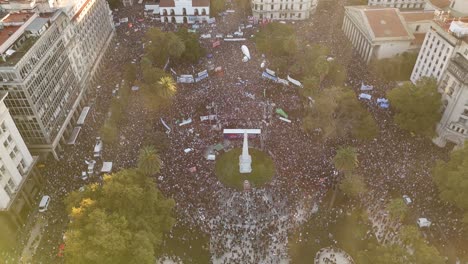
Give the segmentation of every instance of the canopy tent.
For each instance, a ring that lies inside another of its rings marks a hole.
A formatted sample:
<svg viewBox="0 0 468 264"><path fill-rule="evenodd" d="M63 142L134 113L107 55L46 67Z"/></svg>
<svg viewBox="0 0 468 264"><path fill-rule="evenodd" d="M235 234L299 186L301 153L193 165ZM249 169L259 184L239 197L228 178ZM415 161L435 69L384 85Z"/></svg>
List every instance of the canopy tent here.
<svg viewBox="0 0 468 264"><path fill-rule="evenodd" d="M76 124L79 126L83 125L86 118L89 112L90 108L91 107L84 107L80 115Z"/></svg>
<svg viewBox="0 0 468 264"><path fill-rule="evenodd" d="M81 127L75 127L73 130L69 140L67 144L70 145L74 145L76 142L78 136L81 130Z"/></svg>
<svg viewBox="0 0 468 264"><path fill-rule="evenodd" d="M363 91L369 91L373 90L373 86L371 85L367 85L363 83L362 82L360 90Z"/></svg>
<svg viewBox="0 0 468 264"><path fill-rule="evenodd" d="M103 162L103 164L100 172L103 173L110 173L112 172L113 162Z"/></svg>
<svg viewBox="0 0 468 264"><path fill-rule="evenodd" d="M285 118L288 118L288 114L282 109L280 108L276 108L275 112Z"/></svg>
<svg viewBox="0 0 468 264"><path fill-rule="evenodd" d="M371 100L372 96L370 94L362 93L360 94L359 95L359 99L364 99Z"/></svg>

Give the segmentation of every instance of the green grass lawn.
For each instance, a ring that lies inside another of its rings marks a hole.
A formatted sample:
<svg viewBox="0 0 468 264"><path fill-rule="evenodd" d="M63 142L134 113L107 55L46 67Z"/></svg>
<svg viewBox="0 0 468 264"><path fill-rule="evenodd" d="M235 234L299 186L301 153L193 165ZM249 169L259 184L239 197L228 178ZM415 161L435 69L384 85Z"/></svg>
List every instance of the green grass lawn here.
<svg viewBox="0 0 468 264"><path fill-rule="evenodd" d="M243 190L243 181L248 179L252 187L256 188L260 187L271 180L275 172L275 167L273 161L269 156L269 155L259 150L250 148L249 153L252 157L252 172L247 174L241 174L239 171L239 156L241 155L242 149L240 148L236 148L220 155L217 159L215 167L215 172L219 180L228 187L234 188L239 190Z"/></svg>

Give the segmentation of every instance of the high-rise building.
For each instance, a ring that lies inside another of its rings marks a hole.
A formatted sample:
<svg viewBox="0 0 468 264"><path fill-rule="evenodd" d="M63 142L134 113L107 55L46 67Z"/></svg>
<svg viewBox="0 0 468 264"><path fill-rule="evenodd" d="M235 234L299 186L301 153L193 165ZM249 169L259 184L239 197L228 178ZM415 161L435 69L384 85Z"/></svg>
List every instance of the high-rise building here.
<svg viewBox="0 0 468 264"><path fill-rule="evenodd" d="M461 147L468 138L468 17L465 23L461 21L451 21L448 31L444 31L442 36L445 40L445 46L449 47L450 52L446 61L439 79L440 81L438 86L439 91L442 95L442 100L444 109L442 117L440 121L437 125L437 131L438 137L434 139L434 143L442 147L446 145L447 141L454 143ZM451 43L455 38L457 42ZM446 19L445 23L449 22Z"/></svg>
<svg viewBox="0 0 468 264"><path fill-rule="evenodd" d="M412 73L410 79L415 84L421 77L430 77L435 78L438 82L438 90L442 94L443 110L443 115L440 121L437 125L437 131L438 136L432 141L439 146L445 146L448 141L452 142L459 146L463 145L464 141L468 139L468 33L468 0L451 0L449 4L443 9L436 11L436 15L431 23L431 27L425 38Z"/></svg>
<svg viewBox="0 0 468 264"><path fill-rule="evenodd" d="M86 98L87 90L98 68L114 32L111 14L107 2L103 0L63 0L54 2L54 6L47 12L40 13L34 12L22 12L10 13L0 21L0 55L2 59L0 63L0 91L10 92L5 102L23 138L32 153L51 153L57 158L62 144L66 142L65 137L69 136L73 128L71 123L77 118Z"/></svg>
<svg viewBox="0 0 468 264"><path fill-rule="evenodd" d="M3 92L0 95L0 225L5 228L3 225L15 229L23 224L29 211L37 206L35 198L38 194L41 183L41 178L35 166L38 158L31 155L26 146L4 102L7 93Z"/></svg>
<svg viewBox="0 0 468 264"><path fill-rule="evenodd" d="M315 11L317 4L318 0L301 0L297 1L277 0L252 0L252 12L254 19L261 20L301 20L308 19L311 13Z"/></svg>

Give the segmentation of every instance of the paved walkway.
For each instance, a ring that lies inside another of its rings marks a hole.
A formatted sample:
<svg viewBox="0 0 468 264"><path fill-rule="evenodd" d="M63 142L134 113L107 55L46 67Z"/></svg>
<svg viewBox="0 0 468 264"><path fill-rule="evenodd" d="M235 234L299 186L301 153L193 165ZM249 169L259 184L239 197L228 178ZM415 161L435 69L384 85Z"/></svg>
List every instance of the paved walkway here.
<svg viewBox="0 0 468 264"><path fill-rule="evenodd" d="M37 247L38 247L42 237L42 232L43 228L47 225L48 221L43 218L43 216L39 216L37 220L32 229L27 243L23 250L20 260L20 263L32 263L32 258L36 251Z"/></svg>

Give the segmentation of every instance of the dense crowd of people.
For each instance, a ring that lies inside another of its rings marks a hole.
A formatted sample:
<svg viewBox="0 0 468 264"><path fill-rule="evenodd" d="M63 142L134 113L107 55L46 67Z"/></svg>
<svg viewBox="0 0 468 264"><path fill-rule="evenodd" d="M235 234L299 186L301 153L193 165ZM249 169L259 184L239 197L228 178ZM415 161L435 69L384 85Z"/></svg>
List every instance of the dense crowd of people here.
<svg viewBox="0 0 468 264"><path fill-rule="evenodd" d="M432 219L447 236L460 236L459 224L452 221L450 208L438 200L436 190L430 178L430 169L435 160L446 157L446 152L421 139L404 134L392 123L390 110L381 109L372 103L366 103L366 107L375 116L381 132L375 140L364 142L347 139L320 141L305 133L298 117L291 116L291 124L280 120L274 112L274 108L282 108L289 112L300 112L302 104L294 86L282 86L263 79L261 64L266 58L257 52L250 38L261 26L254 25L243 30L246 40L242 42L221 42L220 46L212 48L212 39L200 40L211 58L204 58L196 65L170 65L177 74L193 74L207 69L210 63L222 68L222 75L211 71L208 78L194 84L177 84L178 91L170 108L156 114L149 112L139 101L138 91L132 92L129 107L125 111L126 117L119 133L119 143L114 146L104 145L102 160L114 161L114 171L136 166L139 151L143 145L148 122L155 132L166 131L159 118L164 119L171 128L167 133L169 148L161 153L163 164L157 183L162 192L176 201L176 213L178 222L201 229L210 235L210 248L213 263L287 263L289 258L287 246L288 232L308 219L327 191L336 181L332 159L339 145L351 145L357 147L360 162L358 171L364 175L369 185L378 195L366 196L368 204L372 204L372 199L389 199L394 193L405 193L414 198L416 210L423 216ZM65 147L59 161L50 160L42 171L46 179L45 192L52 197L52 204L46 215L48 222L36 257L43 263L60 260L56 255L68 221L62 201L66 194L88 183L80 178L80 172L86 170L85 160L91 159L95 138L106 117L116 84L122 84L123 66L129 62L137 64L144 53L142 40L147 28L159 27L167 31L177 30L177 26L162 23L150 18L144 18L142 6L138 5L115 12L115 19L129 17L129 23L119 24L105 60L105 66L96 90L91 93L91 110L76 145ZM211 146L222 144L225 151L240 145L241 141L223 138L222 128L261 128L261 136L249 141L250 145L269 153L275 163L276 173L272 181L263 187L244 192L235 191L222 185L214 173L214 161L206 159L206 151ZM376 86L373 97L384 97L386 91L394 85L377 80L358 57L348 55L342 47L349 45L348 41L338 29L339 14L321 14L310 21L296 23L295 28L301 30L303 40L329 45L336 60L349 64L346 85L358 91L362 82ZM197 31L202 34L231 34L249 22L238 13L227 14L214 25L203 24ZM251 60L242 63L241 44L250 48ZM215 121L200 121L200 116L217 115ZM193 123L182 126L177 122L192 117ZM323 26L322 21L332 21L328 27ZM326 34L330 28L334 28L332 37ZM186 148L193 148L192 152L184 153ZM304 30L313 25L316 30ZM88 181L96 180L92 176Z"/></svg>

